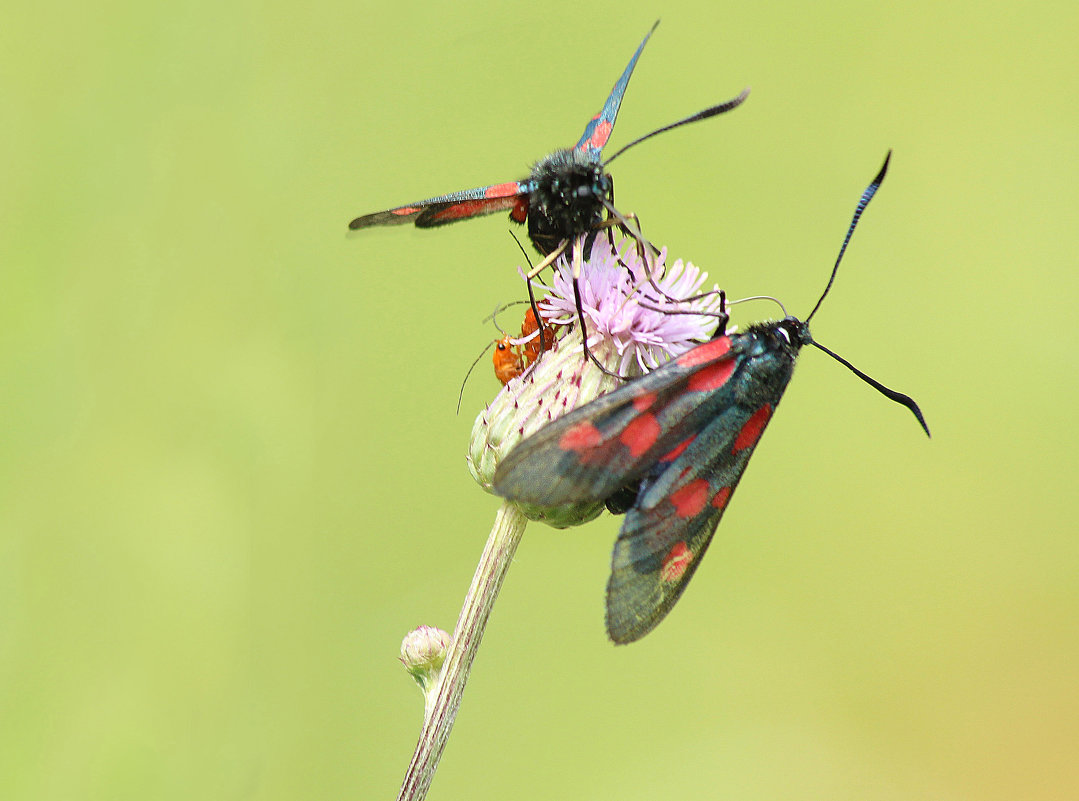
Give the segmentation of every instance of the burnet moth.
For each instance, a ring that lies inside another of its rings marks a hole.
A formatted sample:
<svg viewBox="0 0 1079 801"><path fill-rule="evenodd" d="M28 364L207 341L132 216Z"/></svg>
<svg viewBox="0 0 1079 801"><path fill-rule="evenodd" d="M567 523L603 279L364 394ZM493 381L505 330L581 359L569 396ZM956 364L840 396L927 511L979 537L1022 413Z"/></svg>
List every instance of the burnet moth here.
<svg viewBox="0 0 1079 801"><path fill-rule="evenodd" d="M884 178L891 152L861 197L826 288L804 322L793 317L757 324L740 333L717 332L717 336L650 372L552 422L516 446L502 461L494 475L493 490L503 497L545 507L604 500L610 509L627 512L613 552L607 595L607 633L615 643L628 643L643 637L662 620L678 600L699 565L755 447L785 391L801 348L810 344L833 357L886 396L910 409L928 435L929 431L918 405L909 397L887 388L811 338L808 323L827 295L858 220Z"/></svg>
<svg viewBox="0 0 1079 801"><path fill-rule="evenodd" d="M536 162L527 178L450 193L353 219L348 226L353 230L384 225L397 225L412 222L419 228L430 228L509 209L511 221L521 224L527 223L529 237L538 251L546 256L562 252L569 241L579 235L592 232L602 225L605 210L624 221L613 207L613 181L605 167L627 149L659 133L731 110L745 101L748 89L737 97L660 128L631 142L605 161L601 161L602 150L612 131L624 93L642 50L657 25L657 21L640 44L600 112L592 118L574 147L556 151ZM537 272L551 262L551 257L533 272Z"/></svg>

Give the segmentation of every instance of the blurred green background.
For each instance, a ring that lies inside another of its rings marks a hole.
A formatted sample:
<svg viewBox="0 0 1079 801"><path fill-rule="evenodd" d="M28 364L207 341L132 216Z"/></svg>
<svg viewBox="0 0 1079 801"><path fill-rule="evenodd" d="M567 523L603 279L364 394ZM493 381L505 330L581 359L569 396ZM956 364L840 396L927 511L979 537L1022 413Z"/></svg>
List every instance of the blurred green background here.
<svg viewBox="0 0 1079 801"><path fill-rule="evenodd" d="M821 341L922 404L935 437L928 442L911 418L820 353L808 352L694 583L671 617L639 644L616 649L603 636L603 598L615 518L573 531L528 530L490 626L430 798L1054 799L1079 797L1079 540L1075 517L1077 372L1079 7L1074 3L662 3L437 4L126 2L11 7L0 30L0 181L0 797L7 799L392 799L418 735L422 698L395 658L402 635L421 622L451 629L498 503L470 480L463 459L473 416L498 388L484 361L454 412L464 371L495 332L481 317L520 294L519 253L502 216L433 232L393 228L346 239L350 217L443 192L521 177L535 158L575 141L657 14L664 16L631 81L611 147L752 85L750 100L735 113L654 139L615 164L620 209L640 213L650 238L707 269L732 297L770 292L804 316L822 288L857 197L892 146L893 168L856 236L835 290L813 326ZM773 311L759 304L741 322Z"/></svg>

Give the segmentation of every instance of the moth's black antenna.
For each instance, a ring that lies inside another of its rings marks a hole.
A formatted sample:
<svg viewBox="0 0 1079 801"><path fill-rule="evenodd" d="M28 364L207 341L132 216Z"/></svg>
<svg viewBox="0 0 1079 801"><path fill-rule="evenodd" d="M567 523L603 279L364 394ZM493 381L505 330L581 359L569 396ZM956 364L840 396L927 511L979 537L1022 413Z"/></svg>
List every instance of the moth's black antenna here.
<svg viewBox="0 0 1079 801"><path fill-rule="evenodd" d="M879 188L887 172L892 153L890 149L881 168L876 176L863 193L859 201L828 282L824 291L805 320L806 325L810 321L821 305L832 286L842 259L856 227L864 210Z"/></svg>
<svg viewBox="0 0 1079 801"><path fill-rule="evenodd" d="M705 109L680 120L657 129L628 143L603 162L602 166L605 167L628 149L654 136L680 126L708 118L732 110L743 103L751 90L747 87L737 97L720 104Z"/></svg>
<svg viewBox="0 0 1079 801"><path fill-rule="evenodd" d="M922 413L916 402L910 397L887 387L869 376L854 366L848 361L814 340L809 340L811 344L845 366L864 381L872 386L888 398L906 407L912 412L927 435L931 437L930 431Z"/></svg>
<svg viewBox="0 0 1079 801"><path fill-rule="evenodd" d="M892 152L889 150L882 166L876 176L863 193L859 201L826 287L824 291L805 321L806 325L819 308L832 286L840 263L854 231L864 210L879 188L887 172ZM810 337L808 342L845 366L856 375L888 398L906 407L912 412L927 435L932 436L922 413L916 402L909 396L891 389L872 378L845 359Z"/></svg>

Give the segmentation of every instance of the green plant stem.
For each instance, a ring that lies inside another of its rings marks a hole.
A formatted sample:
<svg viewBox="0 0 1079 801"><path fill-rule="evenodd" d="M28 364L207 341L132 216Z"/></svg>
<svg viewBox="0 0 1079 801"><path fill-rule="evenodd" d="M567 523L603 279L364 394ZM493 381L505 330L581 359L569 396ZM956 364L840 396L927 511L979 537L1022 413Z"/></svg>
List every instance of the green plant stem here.
<svg viewBox="0 0 1079 801"><path fill-rule="evenodd" d="M425 798L447 741L489 616L526 525L527 520L514 503L505 500L499 510L464 603L439 678L428 694L422 731L397 799L401 801L421 801Z"/></svg>

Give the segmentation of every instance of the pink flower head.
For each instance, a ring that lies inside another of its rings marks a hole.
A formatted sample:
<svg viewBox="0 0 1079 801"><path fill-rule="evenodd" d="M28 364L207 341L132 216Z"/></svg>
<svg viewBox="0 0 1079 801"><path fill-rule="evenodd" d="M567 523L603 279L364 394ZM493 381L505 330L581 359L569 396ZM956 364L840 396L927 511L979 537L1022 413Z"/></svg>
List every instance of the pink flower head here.
<svg viewBox="0 0 1079 801"><path fill-rule="evenodd" d="M717 324L717 315L722 309L718 288L700 298L707 275L691 263L678 260L666 268L667 249L651 260L652 282L647 281L647 268L632 240L624 239L620 252L613 252L607 236L596 237L588 262L583 265L579 282L582 308L589 336L589 347L603 351L608 343L617 355L617 361L608 368L625 376L649 371L710 337ZM564 258L559 261L550 293L538 303L540 311L549 322L566 325L576 324L577 318L570 262ZM698 298L687 302L675 302L671 299Z"/></svg>
<svg viewBox="0 0 1079 801"><path fill-rule="evenodd" d="M581 266L581 301L588 334L588 349L603 369L584 356L572 281L572 267L568 258L559 260L551 288L533 284L547 294L537 304L546 324L565 329L563 335L519 376L510 380L474 423L467 459L472 476L488 491L499 462L518 442L560 416L617 387L627 379L649 371L711 337L724 309L718 288L703 290L706 275L693 265L679 260L666 268L666 250L646 262L637 254L635 241L624 238L620 253L613 251L606 235L597 236L588 259ZM558 527L577 525L601 514L603 503L587 502L554 509L522 507L527 517ZM646 277L650 265L652 281Z"/></svg>

